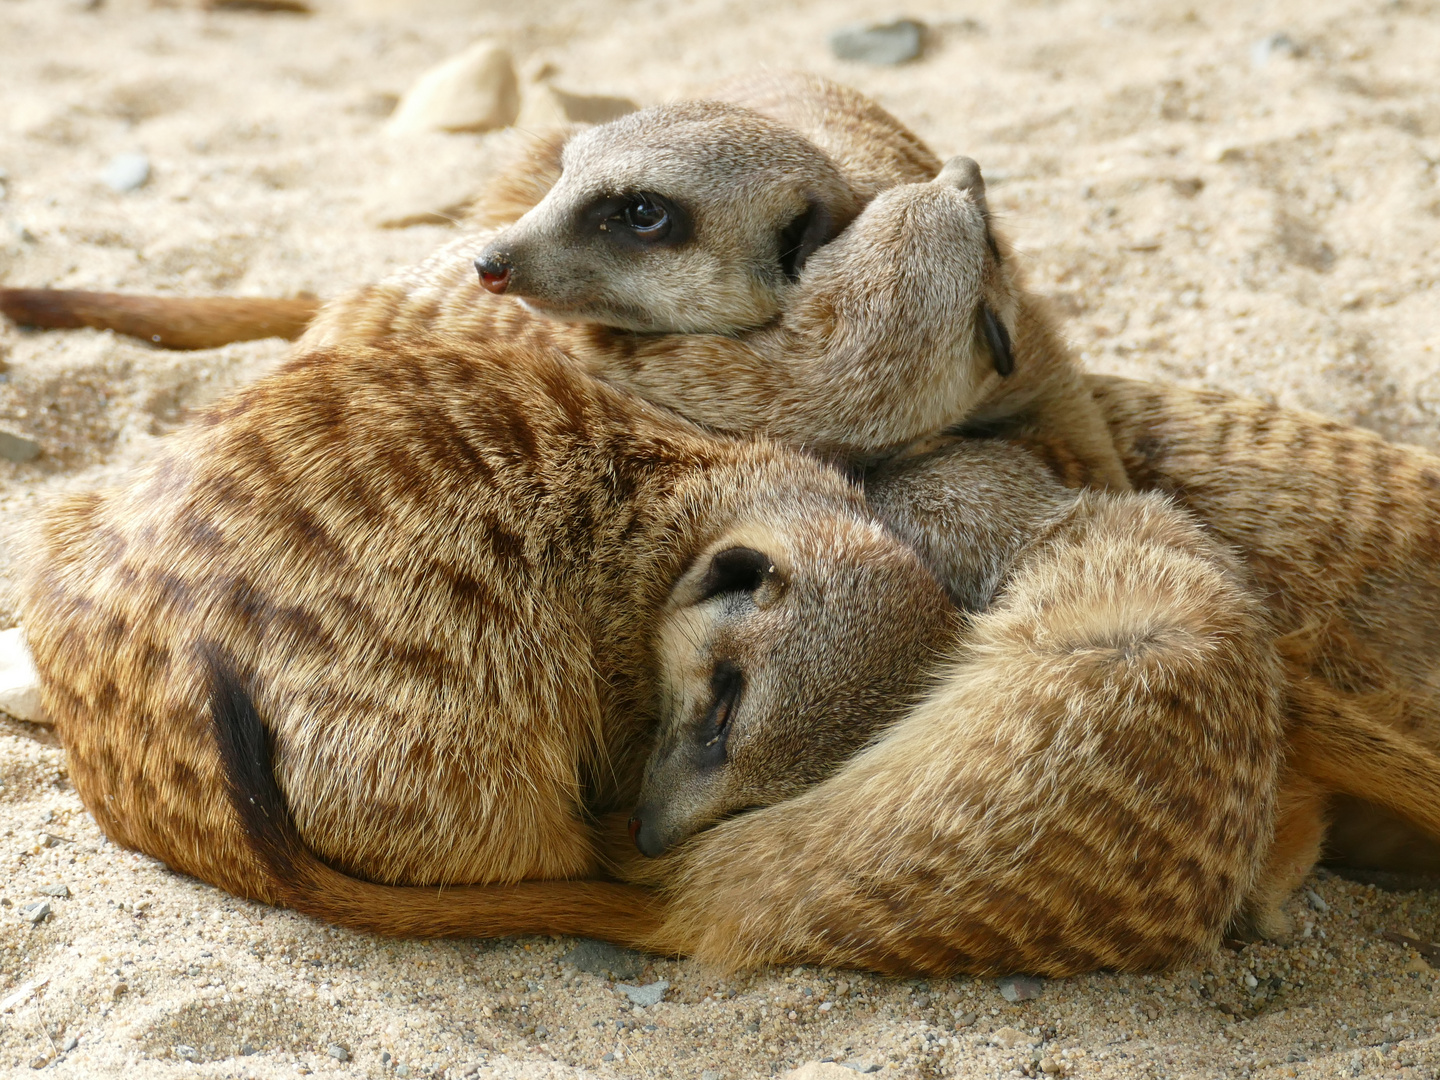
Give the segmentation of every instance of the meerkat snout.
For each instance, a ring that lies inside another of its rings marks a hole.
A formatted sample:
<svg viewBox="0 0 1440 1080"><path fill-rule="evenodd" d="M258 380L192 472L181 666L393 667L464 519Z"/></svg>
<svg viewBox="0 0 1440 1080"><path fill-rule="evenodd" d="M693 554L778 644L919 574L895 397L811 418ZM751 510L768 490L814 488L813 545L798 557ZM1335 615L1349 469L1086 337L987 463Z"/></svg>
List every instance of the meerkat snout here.
<svg viewBox="0 0 1440 1080"><path fill-rule="evenodd" d="M473 261L484 289L496 295L503 294L509 287L513 266L507 255L487 250Z"/></svg>

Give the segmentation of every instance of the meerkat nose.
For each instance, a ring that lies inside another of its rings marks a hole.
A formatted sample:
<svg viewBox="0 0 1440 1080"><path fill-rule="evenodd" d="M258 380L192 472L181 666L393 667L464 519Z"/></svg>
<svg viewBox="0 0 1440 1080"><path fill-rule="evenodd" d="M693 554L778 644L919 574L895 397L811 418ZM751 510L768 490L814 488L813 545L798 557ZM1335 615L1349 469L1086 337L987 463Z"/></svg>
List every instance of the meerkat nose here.
<svg viewBox="0 0 1440 1080"><path fill-rule="evenodd" d="M503 294L508 288L513 267L502 255L486 252L476 258L474 262L483 287L492 294Z"/></svg>

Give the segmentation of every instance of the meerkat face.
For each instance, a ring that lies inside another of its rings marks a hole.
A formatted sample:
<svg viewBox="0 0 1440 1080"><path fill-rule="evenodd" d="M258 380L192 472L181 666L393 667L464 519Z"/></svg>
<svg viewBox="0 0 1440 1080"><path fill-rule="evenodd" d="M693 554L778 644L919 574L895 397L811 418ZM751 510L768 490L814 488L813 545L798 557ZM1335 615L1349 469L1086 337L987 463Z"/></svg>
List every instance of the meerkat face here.
<svg viewBox="0 0 1440 1080"><path fill-rule="evenodd" d="M512 295L541 315L643 332L730 333L764 324L778 313L809 255L837 234L859 212L859 201L832 160L802 136L749 110L718 103L692 102L644 110L580 134L563 149L563 175L539 205L493 238L475 262L487 290Z"/></svg>
<svg viewBox="0 0 1440 1080"><path fill-rule="evenodd" d="M631 830L641 852L652 857L727 814L784 800L817 783L894 720L918 697L936 654L950 642L956 615L943 592L912 551L871 521L806 521L792 533L750 530L730 535L707 550L677 582L662 618L657 639L660 727L657 745L647 767Z"/></svg>

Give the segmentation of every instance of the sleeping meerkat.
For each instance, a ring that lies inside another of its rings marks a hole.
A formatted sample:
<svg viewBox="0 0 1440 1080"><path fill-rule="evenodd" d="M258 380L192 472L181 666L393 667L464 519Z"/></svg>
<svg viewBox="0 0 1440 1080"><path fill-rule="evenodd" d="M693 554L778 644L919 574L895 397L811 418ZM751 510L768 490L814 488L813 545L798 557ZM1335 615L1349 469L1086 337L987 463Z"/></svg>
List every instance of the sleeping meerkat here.
<svg viewBox="0 0 1440 1080"><path fill-rule="evenodd" d="M828 712L892 715L917 697L935 641L949 638L954 615L941 589L911 550L877 524L845 477L805 455L769 443L723 440L576 371L561 357L510 346L435 340L400 351L361 347L308 354L218 404L119 487L66 498L42 520L24 608L26 632L76 788L109 837L232 892L395 933L583 932L636 941L647 931L647 900L611 883L493 892L384 891L382 885L432 886L586 876L596 869L591 816L632 804L652 717L650 628L679 577L692 604L740 594L757 559L783 587L778 602L728 630L764 641L748 674L754 705L784 713L818 700ZM255 710L264 728L231 756L231 766L273 743L274 776L305 849L331 865L322 883L359 893L361 911L330 891L306 895L288 871L255 845L221 795L233 787L212 735L212 699L231 717ZM822 670L809 660L817 628L834 663ZM596 913L608 890L636 921ZM554 904L578 894L586 906L565 916Z"/></svg>
<svg viewBox="0 0 1440 1080"><path fill-rule="evenodd" d="M777 943L801 922L815 935L807 960L854 962L821 914L832 904L840 923L862 918L867 933L845 940L879 964L878 938L913 964L930 973L1021 966L1054 974L1138 960L1119 939L1160 908L1190 913L1213 931L1231 917L1237 932L1278 935L1288 922L1279 908L1316 860L1328 793L1367 794L1432 838L1440 838L1440 758L1340 696L1301 678L1282 759L1268 756L1279 740L1282 673L1262 611L1233 556L1163 496L1085 493L1063 488L1037 460L994 443L961 442L879 467L867 481L867 499L888 527L920 553L967 618L950 664L936 665L937 691L897 722L873 715L861 724L745 708L745 656L724 638L726 609L712 605L668 606L659 623L661 726L631 825L638 850L655 858L726 816L765 807L759 823L737 821L681 850L656 870L628 867L635 880L680 881L667 925L674 933L703 895L714 912L773 872L784 876L718 929L686 923L700 954L723 964L789 960ZM1107 900L1082 909L1089 944L1082 963L1053 925L1078 889ZM840 807L861 788L882 796L879 809L859 797L816 840L802 833L816 806ZM885 893L905 911L894 937L882 930ZM1135 861L1135 836L1161 854ZM1179 863L1196 867L1193 880L1171 876ZM1017 771L1013 779L989 771L1001 760ZM1006 908L1014 925L997 933ZM827 845L834 865L818 865Z"/></svg>

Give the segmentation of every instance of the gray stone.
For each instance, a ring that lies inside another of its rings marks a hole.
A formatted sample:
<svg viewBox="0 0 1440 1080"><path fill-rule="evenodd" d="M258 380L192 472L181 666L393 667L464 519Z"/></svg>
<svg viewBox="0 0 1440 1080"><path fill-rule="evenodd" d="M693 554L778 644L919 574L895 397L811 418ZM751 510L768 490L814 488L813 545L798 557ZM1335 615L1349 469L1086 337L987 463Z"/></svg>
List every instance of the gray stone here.
<svg viewBox="0 0 1440 1080"><path fill-rule="evenodd" d="M1305 894L1308 905L1316 912L1322 914L1327 914L1329 910L1328 904L1320 895L1312 890L1306 889Z"/></svg>
<svg viewBox="0 0 1440 1080"><path fill-rule="evenodd" d="M339 1062L344 1063L350 1061L351 1057L349 1049L342 1045L337 1043L332 1043L327 1046L326 1051L327 1055Z"/></svg>
<svg viewBox="0 0 1440 1080"><path fill-rule="evenodd" d="M1001 994L1006 1001L1014 1002L1038 998L1043 991L1044 981L1039 978L1021 975L1002 977L996 981Z"/></svg>
<svg viewBox="0 0 1440 1080"><path fill-rule="evenodd" d="M560 962L571 965L583 972L618 979L633 978L639 975L644 968L646 960L644 955L638 951L621 948L608 943L590 939L581 939L577 944L560 958Z"/></svg>
<svg viewBox="0 0 1440 1080"><path fill-rule="evenodd" d="M67 1053L73 1050L78 1044L78 1038L71 1036L65 1039L61 1047L62 1051Z"/></svg>
<svg viewBox="0 0 1440 1080"><path fill-rule="evenodd" d="M1250 57L1253 68L1265 68L1274 57L1294 57L1299 55L1301 50L1297 43L1285 33L1273 33L1254 42L1250 48Z"/></svg>
<svg viewBox="0 0 1440 1080"><path fill-rule="evenodd" d="M659 980L653 983L639 986L622 983L618 983L616 988L624 993L634 1005L644 1007L649 1007L659 1003L663 998L670 985L668 980Z"/></svg>
<svg viewBox="0 0 1440 1080"><path fill-rule="evenodd" d="M883 24L860 24L844 27L832 33L829 44L833 53L838 59L881 65L895 65L914 59L921 55L925 26L916 20L906 18Z"/></svg>
<svg viewBox="0 0 1440 1080"><path fill-rule="evenodd" d="M200 1055L197 1049L188 1045L180 1044L174 1047L175 1056L187 1061L196 1062L200 1061Z"/></svg>
<svg viewBox="0 0 1440 1080"><path fill-rule="evenodd" d="M42 887L38 890L41 894L61 898L70 898L71 892L66 884L62 883L58 883Z"/></svg>
<svg viewBox="0 0 1440 1080"><path fill-rule="evenodd" d="M251 1042L247 1040L241 1043L239 1050L240 1056L251 1056L259 1052L257 1047Z"/></svg>
<svg viewBox="0 0 1440 1080"><path fill-rule="evenodd" d="M112 158L102 173L101 178L106 185L118 193L129 192L143 187L151 178L151 165L147 155L140 153L124 153Z"/></svg>
<svg viewBox="0 0 1440 1080"><path fill-rule="evenodd" d="M41 449L38 443L31 439L18 434L0 429L0 457L13 462L21 463L30 461L39 455Z"/></svg>
<svg viewBox="0 0 1440 1080"><path fill-rule="evenodd" d="M42 923L51 913L51 906L48 901L39 901L19 907L19 912L23 918L35 925Z"/></svg>

